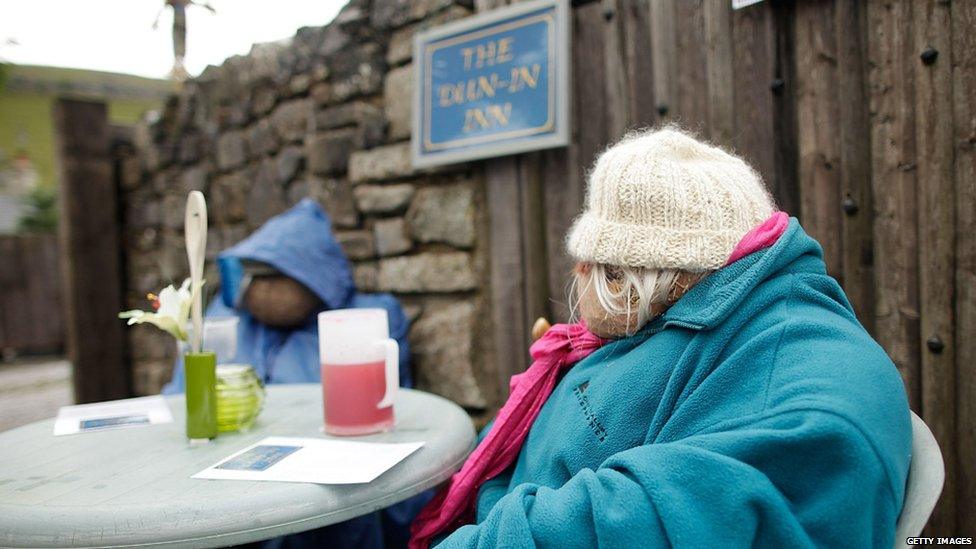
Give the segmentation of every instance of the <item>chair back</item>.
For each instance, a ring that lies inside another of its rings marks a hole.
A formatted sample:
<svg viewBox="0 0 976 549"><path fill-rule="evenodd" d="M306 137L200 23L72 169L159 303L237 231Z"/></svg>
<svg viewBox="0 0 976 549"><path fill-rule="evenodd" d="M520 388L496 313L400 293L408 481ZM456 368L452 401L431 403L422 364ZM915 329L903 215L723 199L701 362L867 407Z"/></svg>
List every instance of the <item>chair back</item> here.
<svg viewBox="0 0 976 549"><path fill-rule="evenodd" d="M897 522L894 544L895 549L909 547L906 538L919 536L928 520L941 494L945 478L945 469L942 454L937 442L931 431L920 417L911 411L912 433L912 453L903 507Z"/></svg>

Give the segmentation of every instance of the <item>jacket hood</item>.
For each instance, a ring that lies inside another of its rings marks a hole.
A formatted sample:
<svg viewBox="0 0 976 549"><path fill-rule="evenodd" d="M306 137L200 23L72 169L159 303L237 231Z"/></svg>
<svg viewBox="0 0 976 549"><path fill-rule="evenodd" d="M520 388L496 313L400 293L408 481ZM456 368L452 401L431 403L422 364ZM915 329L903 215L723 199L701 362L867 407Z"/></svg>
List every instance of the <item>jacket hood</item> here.
<svg viewBox="0 0 976 549"><path fill-rule="evenodd" d="M707 329L720 323L727 317L763 282L780 274L788 268L791 273L803 272L826 275L826 269L822 259L823 253L821 246L803 230L796 218L791 217L786 229L773 246L746 256L706 277L681 298L661 317L648 325L659 326L664 323L675 323L698 329Z"/></svg>
<svg viewBox="0 0 976 549"><path fill-rule="evenodd" d="M232 308L243 276L243 261L249 260L268 264L283 274L303 284L320 298L329 309L341 308L347 305L355 290L349 263L333 234L330 218L317 203L309 199L304 199L289 210L272 218L249 237L219 254L217 260L221 277L223 302Z"/></svg>

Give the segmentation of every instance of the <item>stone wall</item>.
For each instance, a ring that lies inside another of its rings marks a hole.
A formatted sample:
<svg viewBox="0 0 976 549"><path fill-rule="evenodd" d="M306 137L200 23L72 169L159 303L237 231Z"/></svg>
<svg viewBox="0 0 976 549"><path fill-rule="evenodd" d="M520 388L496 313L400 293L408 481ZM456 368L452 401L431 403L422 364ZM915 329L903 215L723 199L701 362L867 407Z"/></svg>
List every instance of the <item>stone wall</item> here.
<svg viewBox="0 0 976 549"><path fill-rule="evenodd" d="M288 44L256 45L250 54L208 69L169 101L160 116L137 131L136 157L123 167L124 239L129 306L145 307L144 294L187 275L182 229L186 192L198 189L208 196L210 225L206 258L241 240L268 219L306 196L318 200L332 217L336 235L354 266L356 284L362 292L394 292L412 320L410 338L418 386L445 396L473 410L490 407L498 398L489 379L490 348L487 306L486 228L483 174L479 163L422 171L411 168L409 150L412 86L412 37L418 28L463 17L472 12L471 1L433 0L353 1L326 27L300 29ZM175 347L151 328L139 328L129 330L136 391L140 394L155 393L170 376ZM207 281L219 280L212 263L208 264Z"/></svg>

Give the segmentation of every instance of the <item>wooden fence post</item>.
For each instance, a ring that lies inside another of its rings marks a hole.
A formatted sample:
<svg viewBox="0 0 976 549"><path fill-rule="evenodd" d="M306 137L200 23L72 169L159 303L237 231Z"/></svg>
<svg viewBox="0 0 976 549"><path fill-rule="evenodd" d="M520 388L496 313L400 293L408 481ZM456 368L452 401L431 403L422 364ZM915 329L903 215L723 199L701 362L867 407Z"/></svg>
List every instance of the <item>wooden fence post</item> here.
<svg viewBox="0 0 976 549"><path fill-rule="evenodd" d="M60 285L60 270L58 264L58 245L56 236L47 234L0 235L0 295L0 350L10 349L15 352L29 352L60 353L64 346L63 308Z"/></svg>
<svg viewBox="0 0 976 549"><path fill-rule="evenodd" d="M798 131L799 173L803 191L800 197L799 216L807 232L821 243L828 272L836 278L841 278L841 226L838 222L840 198L840 145L837 139L841 122L839 118L839 98L836 94L837 86L837 38L834 25L832 0L802 2L796 9L796 41L806 46L796 49L796 64L804 69L796 71L795 92Z"/></svg>
<svg viewBox="0 0 976 549"><path fill-rule="evenodd" d="M605 25L617 23L606 21L601 4L594 2L574 8L572 15L573 35L572 42L571 114L572 140L567 148L544 151L543 189L544 223L549 295L548 313L551 322L566 322L570 309L566 292L573 261L565 251L564 238L573 220L580 212L584 202L585 172L597 154L606 144L610 130L607 112L612 108L608 105L605 63ZM644 76L650 71L645 64L637 74ZM628 65L628 75L632 65Z"/></svg>
<svg viewBox="0 0 976 549"><path fill-rule="evenodd" d="M712 142L725 147L731 147L733 143L734 129L734 108L732 88L733 84L733 47L730 3L725 0L706 0L703 6L703 20L706 52L705 59L708 102L708 130L707 134Z"/></svg>
<svg viewBox="0 0 976 549"><path fill-rule="evenodd" d="M976 87L976 34L976 2L955 2L951 4L952 46L952 84L954 115L955 218L955 324L955 377L954 382L956 410L955 441L958 467L956 497L956 526L972 525L976 518L976 443L976 333L976 96L973 92Z"/></svg>
<svg viewBox="0 0 976 549"><path fill-rule="evenodd" d="M905 382L910 404L914 410L921 411L920 402L918 262L916 154L915 139L914 62L918 60L912 41L911 2L901 1L892 3L874 0L866 4L869 23L868 48L872 190L874 208L875 336L897 366Z"/></svg>
<svg viewBox="0 0 976 549"><path fill-rule="evenodd" d="M950 25L949 4L936 0L912 1L912 18L915 23L912 61L915 65L915 123L918 184L919 295L920 311L920 361L922 417L931 428L942 449L946 467L946 487L929 525L931 533L956 532L956 474L958 469L955 444L955 346L953 333L955 204L953 155L953 119L951 61L953 54L950 34L946 30ZM934 61L929 55L934 51L941 52Z"/></svg>
<svg viewBox="0 0 976 549"><path fill-rule="evenodd" d="M60 177L60 237L67 339L66 350L73 367L73 379L76 403L130 397L131 380L126 363L122 321L116 316L122 307L120 253L116 188L110 154L110 134L105 103L60 99L55 105L54 110Z"/></svg>
<svg viewBox="0 0 976 549"><path fill-rule="evenodd" d="M836 214L841 216L841 271L844 288L861 322L870 333L874 334L873 223L873 201L871 184L870 131L866 66L867 32L866 9L860 0L836 0L834 13L837 44L837 88L839 124L840 192L840 208L835 207Z"/></svg>

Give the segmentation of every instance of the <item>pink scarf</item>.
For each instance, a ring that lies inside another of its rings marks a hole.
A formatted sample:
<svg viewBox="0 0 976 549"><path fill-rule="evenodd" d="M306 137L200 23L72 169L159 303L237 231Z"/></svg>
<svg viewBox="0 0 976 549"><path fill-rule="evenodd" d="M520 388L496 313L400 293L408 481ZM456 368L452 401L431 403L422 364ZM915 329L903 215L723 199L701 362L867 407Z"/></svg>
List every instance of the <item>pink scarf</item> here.
<svg viewBox="0 0 976 549"><path fill-rule="evenodd" d="M470 521L477 492L482 483L504 471L516 458L529 430L543 405L555 387L558 375L565 368L581 360L607 342L588 331L583 323L571 324L556 324L531 346L530 352L534 362L526 371L511 378L509 398L499 412L491 430L465 462L461 470L452 476L447 489L442 491L421 510L411 527L410 549L422 549L427 547L432 537L441 532L452 530Z"/></svg>
<svg viewBox="0 0 976 549"><path fill-rule="evenodd" d="M534 362L526 371L511 378L509 398L499 412L491 430L467 459L459 472L453 475L447 486L422 509L411 526L410 549L426 549L433 537L443 532L454 530L472 519L478 490L483 483L501 473L515 461L531 427L544 404L554 389L560 372L593 352L609 341L592 334L581 321L575 324L556 324L531 346L530 352ZM747 234L737 245L727 263L731 263L749 254L772 245L786 229L788 217L784 212L777 212L764 223Z"/></svg>
<svg viewBox="0 0 976 549"><path fill-rule="evenodd" d="M748 255L765 248L772 246L785 231L789 222L789 217L785 212L779 211L774 213L762 224L755 228L744 236L735 247L726 264L726 266Z"/></svg>

